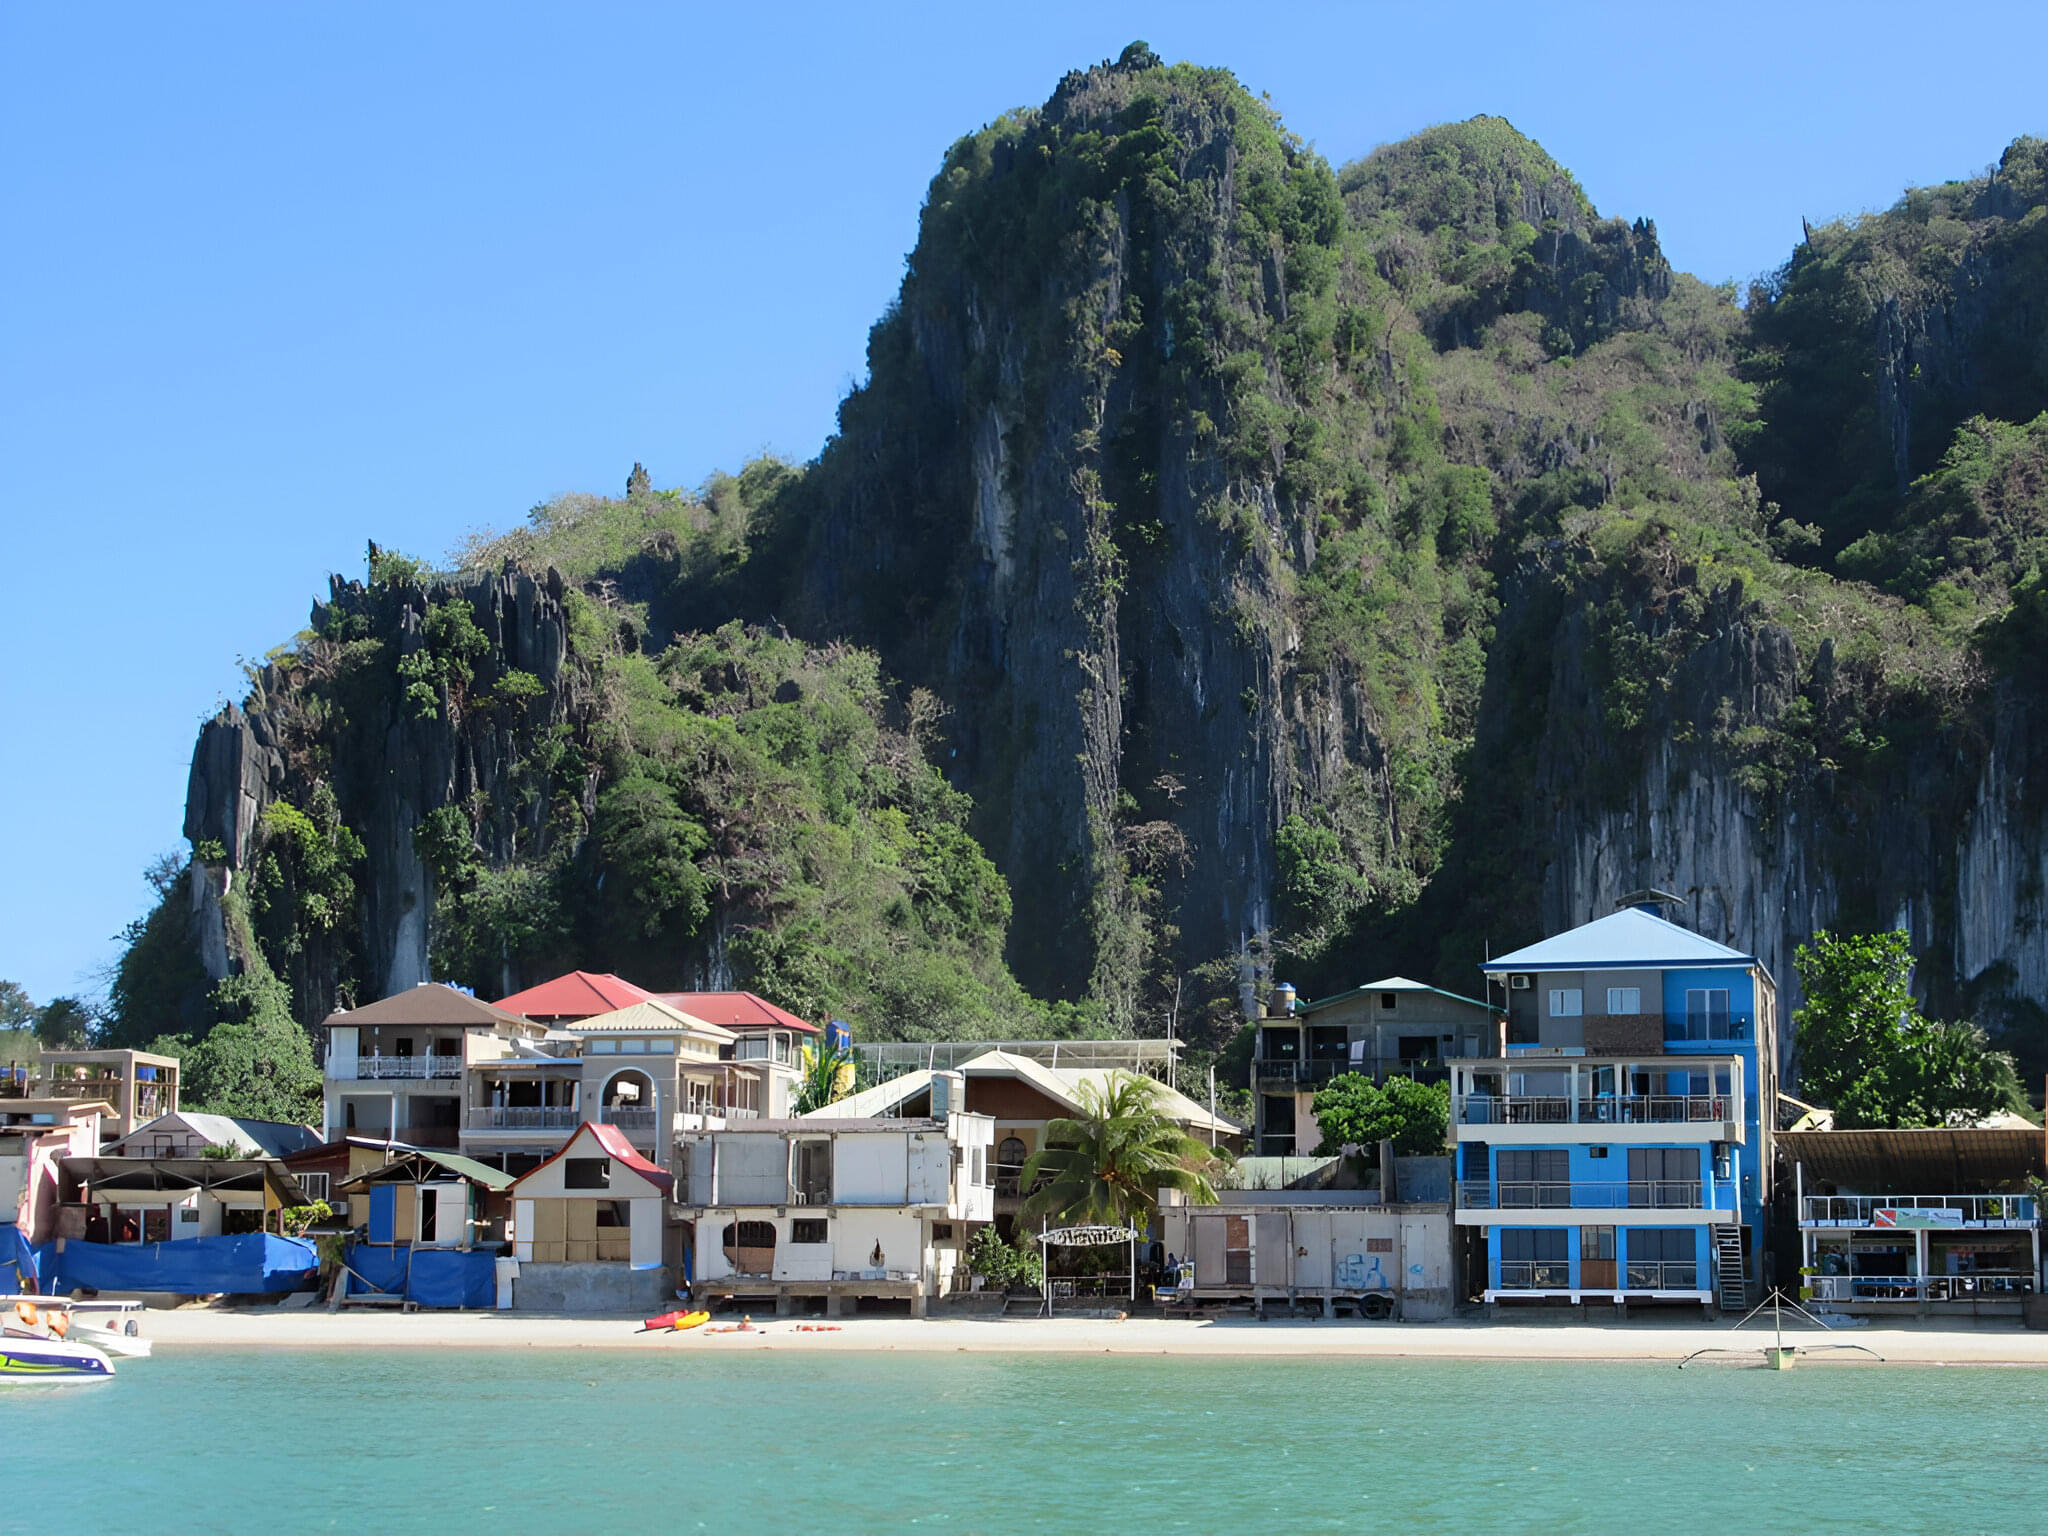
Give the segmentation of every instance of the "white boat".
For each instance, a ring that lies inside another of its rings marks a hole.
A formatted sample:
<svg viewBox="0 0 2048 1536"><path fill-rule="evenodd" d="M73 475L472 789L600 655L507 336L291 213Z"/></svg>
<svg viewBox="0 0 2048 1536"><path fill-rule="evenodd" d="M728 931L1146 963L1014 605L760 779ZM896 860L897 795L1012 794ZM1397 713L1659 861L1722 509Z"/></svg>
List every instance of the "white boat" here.
<svg viewBox="0 0 2048 1536"><path fill-rule="evenodd" d="M49 1338L92 1345L113 1357L148 1358L152 1352L151 1341L140 1333L139 1317L144 1305L136 1300L76 1300L53 1296L14 1294L0 1296L0 1316L4 1316L7 1334L28 1338ZM61 1313L63 1325L54 1327L50 1319Z"/></svg>
<svg viewBox="0 0 2048 1536"><path fill-rule="evenodd" d="M10 1328L0 1333L0 1385L38 1385L111 1379L115 1372L114 1363L104 1351L90 1344L41 1336Z"/></svg>

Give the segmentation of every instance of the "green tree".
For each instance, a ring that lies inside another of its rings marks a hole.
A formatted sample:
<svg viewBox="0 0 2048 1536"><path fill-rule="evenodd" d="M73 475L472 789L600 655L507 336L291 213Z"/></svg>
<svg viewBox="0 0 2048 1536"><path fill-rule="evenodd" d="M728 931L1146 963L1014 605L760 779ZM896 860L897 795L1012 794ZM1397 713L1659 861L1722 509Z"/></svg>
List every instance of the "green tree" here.
<svg viewBox="0 0 2048 1536"><path fill-rule="evenodd" d="M54 999L37 1013L34 1031L39 1044L45 1049L57 1050L82 1048L88 1044L97 1020L97 1014L85 1003L76 997L65 996Z"/></svg>
<svg viewBox="0 0 2048 1536"><path fill-rule="evenodd" d="M1929 1021L1920 1015L1909 986L1913 963L1906 931L1840 936L1822 930L1794 956L1806 1000L1793 1014L1802 1091L1833 1108L1839 1125L1901 1127L1966 1124L1999 1110L2017 1110L2026 1106L2010 1056L1990 1049L1985 1033L1970 1023Z"/></svg>
<svg viewBox="0 0 2048 1536"><path fill-rule="evenodd" d="M96 1033L96 1042L109 1048L141 1048L159 1035L189 1033L202 1027L208 1017L208 999L213 984L200 961L186 881L188 865L183 857L168 853L152 863L143 876L156 895L149 913L130 922L119 935L124 948L110 979L105 1014ZM224 850L218 850L217 863L226 861Z"/></svg>
<svg viewBox="0 0 2048 1536"><path fill-rule="evenodd" d="M12 981L0 981L0 1029L14 1030L32 1028L40 1011L22 986Z"/></svg>
<svg viewBox="0 0 2048 1536"><path fill-rule="evenodd" d="M1020 1231L1034 1227L1041 1219L1128 1226L1141 1223L1155 1208L1159 1189L1180 1189L1193 1204L1216 1204L1217 1197L1211 1179L1224 1156L1186 1132L1160 1108L1160 1085L1129 1073L1112 1073L1104 1082L1084 1081L1078 1091L1082 1115L1048 1121L1043 1146L1026 1161L1019 1184L1031 1190L1016 1217Z"/></svg>
<svg viewBox="0 0 2048 1536"><path fill-rule="evenodd" d="M1337 1076L1315 1094L1312 1108L1323 1138L1318 1155L1334 1155L1347 1146L1375 1147L1381 1141L1391 1139L1397 1156L1424 1156L1440 1154L1446 1145L1449 1122L1449 1091L1447 1085L1427 1085L1396 1076L1377 1086L1367 1074L1348 1073Z"/></svg>
<svg viewBox="0 0 2048 1536"><path fill-rule="evenodd" d="M320 1115L321 1079L307 1035L290 1014L288 989L274 977L248 974L226 978L215 988L214 1001L221 1020L198 1042L165 1041L169 1054L181 1056L182 1107L238 1117L298 1123L316 1121Z"/></svg>
<svg viewBox="0 0 2048 1536"><path fill-rule="evenodd" d="M835 1102L851 1090L855 1075L855 1059L849 1050L821 1040L803 1047L802 1058L803 1075L795 1106L796 1114L806 1114Z"/></svg>

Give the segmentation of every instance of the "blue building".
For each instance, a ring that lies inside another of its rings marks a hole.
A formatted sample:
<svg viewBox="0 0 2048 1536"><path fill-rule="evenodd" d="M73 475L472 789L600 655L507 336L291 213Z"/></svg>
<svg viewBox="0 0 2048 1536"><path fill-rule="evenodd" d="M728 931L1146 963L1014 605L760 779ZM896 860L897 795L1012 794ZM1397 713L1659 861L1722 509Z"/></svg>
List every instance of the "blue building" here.
<svg viewBox="0 0 2048 1536"><path fill-rule="evenodd" d="M1497 959L1482 967L1507 1016L1502 1055L1453 1063L1453 1124L1458 1160L1458 1224L1484 1229L1487 1303L1518 1298L1690 1301L1739 1309L1759 1279L1777 1090L1775 983L1762 962L1665 919L1660 893L1645 893L1620 911Z"/></svg>

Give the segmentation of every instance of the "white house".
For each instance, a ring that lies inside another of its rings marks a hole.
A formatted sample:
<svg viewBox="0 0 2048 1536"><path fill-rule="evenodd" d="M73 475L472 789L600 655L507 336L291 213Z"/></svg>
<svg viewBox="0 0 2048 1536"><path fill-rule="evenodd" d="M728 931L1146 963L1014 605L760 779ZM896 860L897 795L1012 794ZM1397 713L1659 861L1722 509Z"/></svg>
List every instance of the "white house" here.
<svg viewBox="0 0 2048 1536"><path fill-rule="evenodd" d="M917 1119L806 1119L742 1121L678 1136L678 1204L689 1229L693 1255L691 1295L697 1298L759 1298L787 1314L802 1299L821 1299L826 1315L837 1315L847 1299L907 1303L911 1316L924 1316L929 1298L946 1290L961 1259L970 1225L994 1218L993 1118L955 1112Z"/></svg>

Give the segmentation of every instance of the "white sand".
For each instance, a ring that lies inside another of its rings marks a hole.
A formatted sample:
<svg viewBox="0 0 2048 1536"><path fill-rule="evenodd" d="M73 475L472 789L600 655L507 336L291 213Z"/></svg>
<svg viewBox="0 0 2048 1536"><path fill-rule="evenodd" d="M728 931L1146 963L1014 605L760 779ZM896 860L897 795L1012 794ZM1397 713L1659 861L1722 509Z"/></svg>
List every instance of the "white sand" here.
<svg viewBox="0 0 2048 1536"><path fill-rule="evenodd" d="M1221 1356L1309 1355L1372 1358L1679 1360L1698 1348L1722 1345L1747 1352L1722 1358L1726 1363L1756 1364L1771 1332L1755 1323L1735 1334L1724 1324L1643 1320L1597 1326L1565 1321L1411 1324L1295 1320L1073 1319L959 1319L847 1318L836 1332L799 1332L799 1324L820 1320L755 1318L752 1333L640 1333L638 1319L542 1316L504 1313L424 1313L292 1311L268 1309L149 1311L143 1326L165 1355L195 1348L563 1348L717 1352L757 1350L1127 1354ZM1893 1363L2048 1365L2048 1335L1990 1323L1966 1330L1905 1323L1822 1332L1808 1327L1786 1333L1787 1344L1861 1344ZM1869 1361L1866 1355L1839 1353L1801 1359L1800 1366Z"/></svg>

